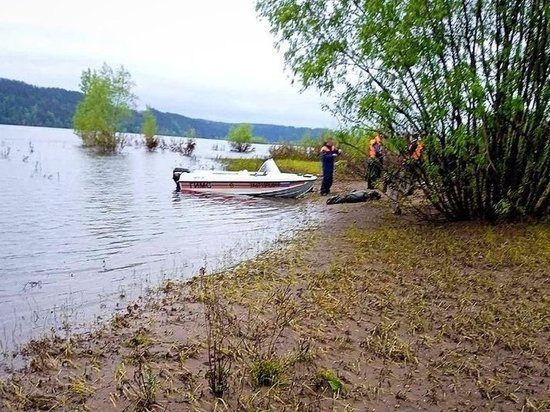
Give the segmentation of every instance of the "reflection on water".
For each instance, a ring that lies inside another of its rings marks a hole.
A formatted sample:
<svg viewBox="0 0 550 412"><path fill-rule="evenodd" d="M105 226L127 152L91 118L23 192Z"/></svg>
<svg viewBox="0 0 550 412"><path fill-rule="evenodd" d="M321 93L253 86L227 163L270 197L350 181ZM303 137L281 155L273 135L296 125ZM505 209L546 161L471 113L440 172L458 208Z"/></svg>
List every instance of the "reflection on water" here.
<svg viewBox="0 0 550 412"><path fill-rule="evenodd" d="M108 316L118 308L125 308L128 301L141 295L149 287L165 277L188 278L205 264L211 269L253 256L282 234L299 227L313 215L310 207L302 201L182 195L175 193L171 173L173 167L204 168L217 167L214 157L228 154L209 150L219 142L199 139L197 153L200 157L192 159L168 152L147 153L143 148L128 148L118 156L97 156L80 147L78 139L70 130L0 126L0 149L10 147L9 155L0 157L0 332L1 349L66 322L71 324L88 323L95 318ZM266 154L267 146L258 146L255 155Z"/></svg>

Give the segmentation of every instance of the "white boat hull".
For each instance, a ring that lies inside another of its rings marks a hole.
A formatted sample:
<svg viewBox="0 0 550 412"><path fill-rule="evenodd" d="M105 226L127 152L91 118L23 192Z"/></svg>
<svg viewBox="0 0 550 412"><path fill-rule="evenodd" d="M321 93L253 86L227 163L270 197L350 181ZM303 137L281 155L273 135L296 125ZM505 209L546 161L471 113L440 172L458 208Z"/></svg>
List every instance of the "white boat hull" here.
<svg viewBox="0 0 550 412"><path fill-rule="evenodd" d="M189 171L185 169L174 169L174 179L177 183L179 191L183 193L205 193L225 195L238 195L272 197L284 197L293 198L300 197L311 191L317 177L312 175L303 175L287 173L281 173L273 160L269 159L262 166L258 172L249 172L245 170L237 172L217 171Z"/></svg>
<svg viewBox="0 0 550 412"><path fill-rule="evenodd" d="M202 182L179 180L179 190L183 193L209 193L225 195L237 195L292 198L301 197L313 189L314 180L287 182Z"/></svg>

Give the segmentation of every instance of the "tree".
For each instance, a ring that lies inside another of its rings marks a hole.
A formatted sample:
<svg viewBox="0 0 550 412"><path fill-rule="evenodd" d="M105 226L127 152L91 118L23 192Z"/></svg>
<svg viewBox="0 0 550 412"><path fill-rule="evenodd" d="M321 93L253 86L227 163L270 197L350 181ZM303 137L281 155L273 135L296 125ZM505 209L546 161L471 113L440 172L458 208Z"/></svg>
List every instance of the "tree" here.
<svg viewBox="0 0 550 412"><path fill-rule="evenodd" d="M186 156L192 156L193 153L196 147L196 132L194 128L189 128L186 132L185 134L187 138L185 145L184 145L182 153Z"/></svg>
<svg viewBox="0 0 550 412"><path fill-rule="evenodd" d="M227 138L231 146L233 151L242 152L247 152L252 150L252 139L253 141L252 126L249 124L239 124L239 125L232 127L229 131Z"/></svg>
<svg viewBox="0 0 550 412"><path fill-rule="evenodd" d="M148 105L147 108L144 112L143 117L142 132L145 138L145 143L147 148L151 151L157 147L159 143L155 137L157 130L157 123L155 117L152 112L150 107Z"/></svg>
<svg viewBox="0 0 550 412"><path fill-rule="evenodd" d="M295 78L306 88L314 87L333 98L332 112L346 125L379 131L392 138L416 133L423 138L426 148L424 159L411 167L413 177L433 206L450 219L515 217L523 215L547 216L550 208L550 81L550 11L547 0L378 0L257 0L257 9L260 16L268 20Z"/></svg>
<svg viewBox="0 0 550 412"><path fill-rule="evenodd" d="M133 84L130 73L122 66L115 71L105 63L99 71L88 69L82 72L80 87L84 97L77 107L73 119L74 130L82 139L84 145L105 152L114 152L122 141L122 136L118 133L124 121L130 120L136 97L132 92Z"/></svg>

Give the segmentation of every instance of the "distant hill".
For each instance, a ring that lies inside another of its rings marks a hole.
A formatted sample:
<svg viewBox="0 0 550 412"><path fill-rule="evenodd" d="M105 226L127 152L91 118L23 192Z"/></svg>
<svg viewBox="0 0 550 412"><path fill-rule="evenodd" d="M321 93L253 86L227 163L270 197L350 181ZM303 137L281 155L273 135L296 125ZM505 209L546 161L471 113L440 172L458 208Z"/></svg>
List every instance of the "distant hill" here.
<svg viewBox="0 0 550 412"><path fill-rule="evenodd" d="M57 88L38 87L19 81L0 78L0 124L25 125L32 126L72 128L72 119L76 106L83 97L83 93ZM163 112L152 109L157 121L159 135L166 135L181 136L190 128L195 129L197 137L210 138L225 138L229 130L234 124L201 119L190 118L179 114ZM262 137L269 142L294 141L298 140L308 133L314 137L319 136L324 129L273 125L269 124L252 124L254 135ZM141 112L135 111L132 121L126 125L124 131L136 133L140 133L143 116Z"/></svg>
<svg viewBox="0 0 550 412"><path fill-rule="evenodd" d="M7 124L54 127L65 128L72 128L72 118L76 106L83 96L82 93L56 88L48 88L36 87L22 82L0 78L0 123Z"/></svg>

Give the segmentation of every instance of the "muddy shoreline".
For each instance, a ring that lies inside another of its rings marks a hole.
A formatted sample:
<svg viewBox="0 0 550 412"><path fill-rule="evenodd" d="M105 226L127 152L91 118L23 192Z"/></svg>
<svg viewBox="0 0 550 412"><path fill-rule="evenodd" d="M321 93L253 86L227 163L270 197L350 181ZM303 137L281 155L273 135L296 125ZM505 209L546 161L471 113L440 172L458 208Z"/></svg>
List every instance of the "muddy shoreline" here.
<svg viewBox="0 0 550 412"><path fill-rule="evenodd" d="M295 238L274 245L272 249L221 274L201 273L188 282L167 281L152 294L132 304L102 328L91 333L30 341L24 349L29 365L0 382L1 410L284 410L479 410L544 410L550 407L549 394L550 286L550 233L548 224L492 226L468 223L438 225L420 222L412 215L394 216L385 199L370 203L324 206L320 225L302 230ZM334 190L340 192L361 187L361 183L339 183ZM308 201L324 204L325 199L314 193Z"/></svg>

